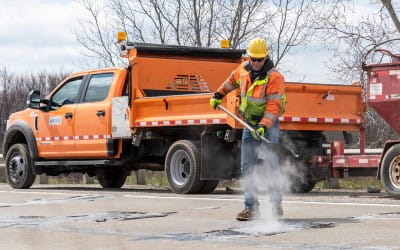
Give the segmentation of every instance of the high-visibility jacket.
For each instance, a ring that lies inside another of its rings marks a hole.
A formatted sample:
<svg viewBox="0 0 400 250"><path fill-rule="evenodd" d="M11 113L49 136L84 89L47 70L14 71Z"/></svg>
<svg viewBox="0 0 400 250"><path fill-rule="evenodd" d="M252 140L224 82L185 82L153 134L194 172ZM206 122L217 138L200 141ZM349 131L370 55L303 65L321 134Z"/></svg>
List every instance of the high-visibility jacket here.
<svg viewBox="0 0 400 250"><path fill-rule="evenodd" d="M249 71L249 62L246 61L236 68L222 85L217 90L217 92L224 96L231 91L237 88L240 88L241 96L241 101L240 110L248 122L254 125L258 123L270 128L274 122L284 111L284 106L286 101L285 92L285 84L284 77L274 68L270 69L264 79L256 79L252 83Z"/></svg>

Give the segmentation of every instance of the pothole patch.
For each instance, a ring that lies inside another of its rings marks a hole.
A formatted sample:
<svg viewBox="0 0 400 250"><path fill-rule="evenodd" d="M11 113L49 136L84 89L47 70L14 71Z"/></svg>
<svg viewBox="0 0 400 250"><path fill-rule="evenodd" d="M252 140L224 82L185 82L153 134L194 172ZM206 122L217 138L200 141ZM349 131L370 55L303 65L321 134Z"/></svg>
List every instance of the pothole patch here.
<svg viewBox="0 0 400 250"><path fill-rule="evenodd" d="M87 196L72 196L64 198L43 199L33 199L28 201L24 201L19 203L4 203L0 204L0 208L5 207L16 207L21 206L40 205L57 204L61 203L65 203L73 201L93 201L101 199L105 198L103 197L105 196L97 195L89 195Z"/></svg>
<svg viewBox="0 0 400 250"><path fill-rule="evenodd" d="M271 220L273 221L257 221L251 222L246 225L242 227L236 228L231 228L227 230L220 230L209 232L207 232L210 236L215 237L227 237L250 236L270 236L280 234L308 229L316 229L331 228L336 226L336 223L332 222L321 222L315 221L311 222L301 221L293 221L289 222L277 221Z"/></svg>
<svg viewBox="0 0 400 250"><path fill-rule="evenodd" d="M150 218L154 218L165 217L176 212L156 213L137 212L131 211L108 211L110 212L87 214L81 215L59 216L20 216L16 217L8 216L0 216L0 227L33 227L48 226L53 224L64 223L89 222L105 222L111 220L121 221L143 219Z"/></svg>
<svg viewBox="0 0 400 250"><path fill-rule="evenodd" d="M225 229L208 231L203 233L178 233L163 235L154 235L142 238L140 240L163 239L174 239L178 241L208 240L213 241L221 241L237 238L256 237L269 236L291 232L310 229L316 229L331 228L336 226L336 222L321 222L315 221L311 222L303 221L292 221L288 222L278 221L249 221L251 222L240 223L244 226Z"/></svg>
<svg viewBox="0 0 400 250"><path fill-rule="evenodd" d="M364 215L357 217L355 217L355 219L362 220L400 220L400 212L388 212L384 213L380 213L376 214Z"/></svg>

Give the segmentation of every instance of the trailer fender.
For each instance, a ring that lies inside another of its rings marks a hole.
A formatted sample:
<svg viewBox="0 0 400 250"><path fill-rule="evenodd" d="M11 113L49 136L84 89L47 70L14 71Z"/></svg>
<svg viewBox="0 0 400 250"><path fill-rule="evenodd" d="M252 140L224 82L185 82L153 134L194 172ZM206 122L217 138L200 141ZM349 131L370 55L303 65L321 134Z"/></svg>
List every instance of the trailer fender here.
<svg viewBox="0 0 400 250"><path fill-rule="evenodd" d="M38 158L38 153L35 136L34 135L31 128L30 127L26 122L22 121L17 121L11 125L7 130L5 134L2 147L3 157L4 159L7 154L8 151L13 144L18 143L25 142L28 146L31 159L32 160L37 160Z"/></svg>
<svg viewBox="0 0 400 250"><path fill-rule="evenodd" d="M377 172L377 179L381 179L380 173L381 171L381 165L384 157L387 151L393 146L399 143L400 143L400 140L389 140L385 142L384 148L382 153L381 156Z"/></svg>

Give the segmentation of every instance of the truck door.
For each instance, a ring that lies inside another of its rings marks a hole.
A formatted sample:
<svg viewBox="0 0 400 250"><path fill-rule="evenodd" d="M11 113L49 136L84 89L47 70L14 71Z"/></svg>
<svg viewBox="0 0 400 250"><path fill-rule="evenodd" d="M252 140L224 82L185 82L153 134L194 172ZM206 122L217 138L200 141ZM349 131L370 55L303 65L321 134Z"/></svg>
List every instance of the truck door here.
<svg viewBox="0 0 400 250"><path fill-rule="evenodd" d="M36 120L34 129L38 147L39 155L40 157L51 158L63 158L66 156L70 157L75 152L73 136L74 114L77 103L80 97L80 91L83 86L83 82L84 76L79 76L68 80L51 95L49 104L50 106L48 111L40 111L34 115Z"/></svg>
<svg viewBox="0 0 400 250"><path fill-rule="evenodd" d="M103 73L93 74L89 76L88 82L83 92L81 103L76 107L75 114L74 134L75 136L75 149L80 157L103 158L108 156L107 149L107 142L111 142L111 102L112 98L111 93L109 98L110 87L113 81L114 74L112 71L107 73Z"/></svg>

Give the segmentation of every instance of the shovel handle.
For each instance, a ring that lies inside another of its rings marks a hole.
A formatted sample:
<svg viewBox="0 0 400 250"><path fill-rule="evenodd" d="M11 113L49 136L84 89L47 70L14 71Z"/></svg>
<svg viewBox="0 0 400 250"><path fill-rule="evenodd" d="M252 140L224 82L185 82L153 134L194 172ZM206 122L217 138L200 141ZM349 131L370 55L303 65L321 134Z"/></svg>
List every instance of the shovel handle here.
<svg viewBox="0 0 400 250"><path fill-rule="evenodd" d="M266 143L271 143L269 140L264 137L259 135L255 129L253 128L240 118L221 105L217 105L218 108L223 111L234 119L241 124L247 129L251 132L256 134L260 139ZM300 156L294 152L294 151L290 149L285 147L295 158L298 158Z"/></svg>
<svg viewBox="0 0 400 250"><path fill-rule="evenodd" d="M221 105L217 105L217 107L223 111L237 121L247 129L251 132L256 134L261 140L267 143L272 143L269 140L264 137L259 135L255 129L253 128L240 118L231 112L223 106Z"/></svg>

